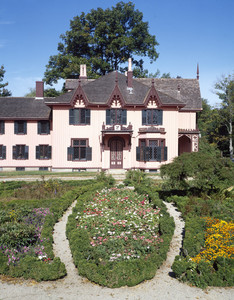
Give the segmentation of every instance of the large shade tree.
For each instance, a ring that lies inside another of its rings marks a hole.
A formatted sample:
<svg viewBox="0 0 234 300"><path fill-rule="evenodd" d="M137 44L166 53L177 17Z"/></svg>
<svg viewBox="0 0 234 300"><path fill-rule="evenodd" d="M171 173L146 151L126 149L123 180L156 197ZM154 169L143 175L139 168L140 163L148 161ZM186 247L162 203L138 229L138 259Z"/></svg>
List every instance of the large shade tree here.
<svg viewBox="0 0 234 300"><path fill-rule="evenodd" d="M44 76L44 80L48 84L56 83L61 78L77 78L80 72L79 68L80 64L86 64L88 76L96 77L114 70L124 70L122 67L130 57L133 59L133 65L143 71L143 59L138 57L149 57L151 63L159 57L156 48L158 44L154 35L150 35L148 22L143 22L143 14L139 10L135 9L135 5L131 2L126 3L120 2L113 6L104 10L101 8L93 9L87 14L83 13L79 16L74 17L70 22L70 30L60 36L62 40L58 45L58 54L50 57Z"/></svg>
<svg viewBox="0 0 234 300"><path fill-rule="evenodd" d="M219 110L220 123L221 137L223 137L225 143L225 137L228 142L229 148L229 154L232 159L233 157L233 134L234 112L234 74L231 74L227 76L223 76L220 80L217 81L215 85L216 93L222 101L221 103L221 107Z"/></svg>
<svg viewBox="0 0 234 300"><path fill-rule="evenodd" d="M8 84L8 82L4 83L2 83L4 76L5 72L6 72L3 65L0 68L0 97L4 97L11 96L11 92L7 89L5 88Z"/></svg>

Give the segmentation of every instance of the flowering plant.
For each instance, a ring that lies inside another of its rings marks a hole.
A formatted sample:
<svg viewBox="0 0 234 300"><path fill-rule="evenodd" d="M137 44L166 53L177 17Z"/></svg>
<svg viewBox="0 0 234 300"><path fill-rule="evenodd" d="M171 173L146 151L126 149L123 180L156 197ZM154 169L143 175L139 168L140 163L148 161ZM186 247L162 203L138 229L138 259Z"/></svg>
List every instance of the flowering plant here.
<svg viewBox="0 0 234 300"><path fill-rule="evenodd" d="M48 208L34 208L25 216L21 217L21 222L16 223L14 217L14 222L4 224L0 227L1 231L0 238L0 249L4 255L8 256L8 265L11 264L16 265L21 259L27 255L34 256L38 257L39 259L43 258L47 258L47 254L45 253L43 244L44 240L41 236L41 233L46 216L52 214ZM12 210L8 213L12 216Z"/></svg>
<svg viewBox="0 0 234 300"><path fill-rule="evenodd" d="M96 264L104 264L108 262L120 261L138 259L143 256L147 257L158 245L162 240L158 232L158 226L160 215L160 208L153 209L149 201L148 196L140 195L133 191L128 189L123 189L113 188L111 189L105 189L101 192L97 192L95 196L89 202L85 202L85 208L82 212L78 212L76 219L77 221L77 230L85 230L89 236L91 251L87 259L91 259L95 260Z"/></svg>
<svg viewBox="0 0 234 300"><path fill-rule="evenodd" d="M213 218L206 218L206 229L205 240L205 248L195 257L190 259L198 264L201 260L205 260L207 262L212 261L213 263L217 257L232 258L234 257L233 237L234 235L234 222L228 222L221 220Z"/></svg>

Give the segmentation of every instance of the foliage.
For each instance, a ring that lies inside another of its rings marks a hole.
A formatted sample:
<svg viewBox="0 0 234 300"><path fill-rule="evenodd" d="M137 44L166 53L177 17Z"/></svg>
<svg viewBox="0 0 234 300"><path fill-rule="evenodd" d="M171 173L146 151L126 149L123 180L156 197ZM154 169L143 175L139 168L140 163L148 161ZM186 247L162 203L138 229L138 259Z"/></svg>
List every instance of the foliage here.
<svg viewBox="0 0 234 300"><path fill-rule="evenodd" d="M234 75L222 76L215 84L215 92L219 97L221 101L220 105L215 107L211 107L208 103L206 99L202 99L203 110L198 113L198 126L202 136L209 143L217 147L221 151L224 156L228 156L232 157L233 153L233 125L234 119L233 114L234 106Z"/></svg>
<svg viewBox="0 0 234 300"><path fill-rule="evenodd" d="M3 80L5 72L6 72L3 65L2 65L0 69L0 97L4 97L11 96L11 92L5 88L8 84L9 83L1 83Z"/></svg>
<svg viewBox="0 0 234 300"><path fill-rule="evenodd" d="M126 174L126 179L125 177L124 184L127 185L135 185L140 184L144 182L145 182L146 178L146 174L143 171L139 170L128 170Z"/></svg>
<svg viewBox="0 0 234 300"><path fill-rule="evenodd" d="M233 131L234 113L233 115L234 107L234 74L231 75L226 76L223 76L215 85L216 93L222 101L221 105L221 109L219 109L220 123L220 128L224 127L224 131L226 128L226 137L229 142L229 154L232 159L233 155Z"/></svg>
<svg viewBox="0 0 234 300"><path fill-rule="evenodd" d="M54 194L54 186L58 189L58 182L48 181L40 183L45 191L41 197L38 202L38 195L33 197L35 190L34 188L38 183L25 184L24 182L5 182L0 197L1 202L0 219L0 273L14 277L23 277L26 279L31 278L38 281L45 280L54 280L62 277L66 275L66 270L64 265L59 258L54 257L53 248L53 229L55 224L62 215L65 210L69 207L76 197L87 191L95 185L93 181L76 181L75 185L68 182L59 183L63 187L58 194ZM6 192L13 198L5 200ZM17 192L16 188L23 189L23 193ZM29 199L25 199L24 195L30 195ZM47 199L42 197L43 196L48 197Z"/></svg>
<svg viewBox="0 0 234 300"><path fill-rule="evenodd" d="M106 175L104 171L102 171L96 175L96 178L97 182L102 182L107 186L109 187L114 185L115 184L115 180L112 175Z"/></svg>
<svg viewBox="0 0 234 300"><path fill-rule="evenodd" d="M108 287L119 287L125 285L132 286L137 284L144 280L153 278L157 269L166 257L170 242L174 229L173 219L171 219L163 206L159 213L163 215L158 219L158 213L152 224L147 221L147 214L143 214L145 206L153 213L152 207L147 204L146 196L140 195L136 195L132 192L126 193L126 190L115 189L113 198L108 196L104 190L102 194L93 196L91 192L82 195L78 200L78 205L73 209L73 214L69 216L69 220L67 226L67 234L75 264L78 268L80 275L85 276L92 281ZM154 197L154 193L149 194L151 203L155 208L157 213L156 203L159 203L159 199ZM158 233L150 231L146 230L155 225L158 229ZM156 234L164 241L162 242L157 241L151 238ZM133 213L126 213L134 207L136 207ZM144 227L137 222L145 222ZM94 206L98 202L101 208ZM108 207L104 209L104 202ZM98 222L101 222L100 226L96 226ZM104 216L108 217L104 221ZM90 208L87 210L87 204ZM138 214L142 212L141 216Z"/></svg>
<svg viewBox="0 0 234 300"><path fill-rule="evenodd" d="M226 222L222 220L216 219L206 218L206 224L205 245L205 249L200 252L196 257L191 258L194 262L198 263L202 260L209 262L214 261L218 257L230 258L234 258L233 240L234 232L234 222Z"/></svg>
<svg viewBox="0 0 234 300"><path fill-rule="evenodd" d="M234 284L233 279L231 275L233 267L233 258L229 257L231 249L230 244L232 243L233 231L232 214L234 201L233 192L226 190L225 193L212 194L212 198L204 194L202 199L192 196L169 196L167 200L174 202L178 208L182 213L182 215L185 220L185 235L181 255L176 258L172 266L173 271L178 279L184 281L188 281L199 287L204 288L208 285L221 286L230 286Z"/></svg>
<svg viewBox="0 0 234 300"><path fill-rule="evenodd" d="M62 91L58 91L53 88L48 88L44 90L44 97L56 97L64 93ZM30 88L30 92L25 95L25 97L29 97L29 98L31 97L32 98L36 96L36 89L34 88Z"/></svg>
<svg viewBox="0 0 234 300"><path fill-rule="evenodd" d="M211 153L199 151L199 152L188 153L184 153L180 156L175 158L173 162L169 164L161 166L160 172L162 177L168 179L165 185L165 188L171 188L186 189L193 188L201 193L206 192L218 191L228 187L233 184L233 176L234 168L233 164L230 160L218 157L215 152L211 152Z"/></svg>
<svg viewBox="0 0 234 300"><path fill-rule="evenodd" d="M129 57L133 57L133 64L141 70L143 70L143 60L136 58L140 56L148 56L152 62L156 60L158 56L155 48L158 44L154 35L150 35L148 31L149 27L148 22L143 22L143 15L140 11L135 9L135 5L131 2L125 3L121 1L111 8L104 10L101 8L93 9L87 14L83 13L79 16L74 17L70 22L70 30L60 36L62 40L58 45L59 54L50 57L45 73L45 80L47 84L56 83L59 78L78 78L79 74L79 68L80 64L86 64L88 77L94 78L114 70L119 69L119 65L125 64Z"/></svg>

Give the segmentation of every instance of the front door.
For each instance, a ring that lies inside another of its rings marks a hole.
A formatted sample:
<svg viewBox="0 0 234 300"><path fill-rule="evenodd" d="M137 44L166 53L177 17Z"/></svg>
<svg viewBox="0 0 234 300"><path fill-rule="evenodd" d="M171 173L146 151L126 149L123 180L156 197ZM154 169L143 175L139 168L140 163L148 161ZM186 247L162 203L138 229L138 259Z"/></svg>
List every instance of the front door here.
<svg viewBox="0 0 234 300"><path fill-rule="evenodd" d="M110 168L113 169L121 169L123 166L123 142L119 139L114 139L111 141L110 148Z"/></svg>

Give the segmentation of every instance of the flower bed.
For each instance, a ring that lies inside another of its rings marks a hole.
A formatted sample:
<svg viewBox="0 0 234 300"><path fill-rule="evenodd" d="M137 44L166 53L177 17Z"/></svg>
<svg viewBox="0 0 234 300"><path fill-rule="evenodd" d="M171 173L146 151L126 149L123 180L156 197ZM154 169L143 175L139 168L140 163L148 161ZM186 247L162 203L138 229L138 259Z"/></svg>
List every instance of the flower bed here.
<svg viewBox="0 0 234 300"><path fill-rule="evenodd" d="M234 222L228 222L218 219L206 218L206 224L205 245L205 249L201 251L198 255L190 259L196 263L198 263L202 260L209 262L214 262L217 257L230 258L234 259L234 249L233 242L234 236Z"/></svg>
<svg viewBox="0 0 234 300"><path fill-rule="evenodd" d="M160 213L160 209L154 209L150 206L148 196L139 195L131 190L113 188L96 194L92 200L86 204L86 209L82 213L78 212L77 218L78 222L77 227L87 231L90 239L90 244L93 248L92 255L99 260L110 261L119 261L137 259L152 252L162 240L159 235L158 230L158 224Z"/></svg>
<svg viewBox="0 0 234 300"><path fill-rule="evenodd" d="M80 274L97 283L110 287L118 287L124 285L135 285L144 280L152 278L165 257L173 231L172 221L166 212L161 210L161 208L153 206L149 199L148 195L140 195L128 189L122 189L114 188L112 189L106 189L93 195L89 193L78 198L78 204L69 220L67 227L67 233L75 264L78 268ZM171 229L169 234L163 234L160 230L160 220L166 218Z"/></svg>
<svg viewBox="0 0 234 300"><path fill-rule="evenodd" d="M49 259L45 251L43 243L45 239L41 238L41 232L47 215L53 215L48 208L34 208L25 215L21 217L21 221L17 223L17 219L15 210L10 210L9 215L10 219L13 219L13 222L8 222L0 226L0 249L4 255L8 256L8 265L17 265L21 259L28 255L36 257L40 259Z"/></svg>
<svg viewBox="0 0 234 300"><path fill-rule="evenodd" d="M201 288L205 288L208 286L234 286L233 267L234 262L233 235L234 224L231 220L232 216L231 212L233 207L233 197L224 199L220 201L213 199L204 199L192 197L181 197L175 196L169 198L174 200L178 208L180 209L185 220L185 237L183 243L183 247L181 256L177 256L172 266L172 269L178 279L182 281L187 281Z"/></svg>
<svg viewBox="0 0 234 300"><path fill-rule="evenodd" d="M38 200L37 194L34 199L26 200L21 198L22 191L15 191L12 193L14 186L5 182L4 190L0 191L0 270L0 274L8 275L14 277L21 277L34 279L38 281L45 280L54 280L62 277L66 275L66 271L65 266L58 257L54 257L53 248L53 229L54 225L63 214L63 213L71 204L75 198L88 190L96 187L98 185L93 181L79 181L70 189L71 183L63 183L62 191L67 187L68 191L55 195L52 189L52 197ZM26 193L33 195L32 191L38 183L26 184L20 182L19 187L23 184L23 188ZM6 190L12 198L11 200L5 199ZM104 185L99 183L98 186L99 187Z"/></svg>

